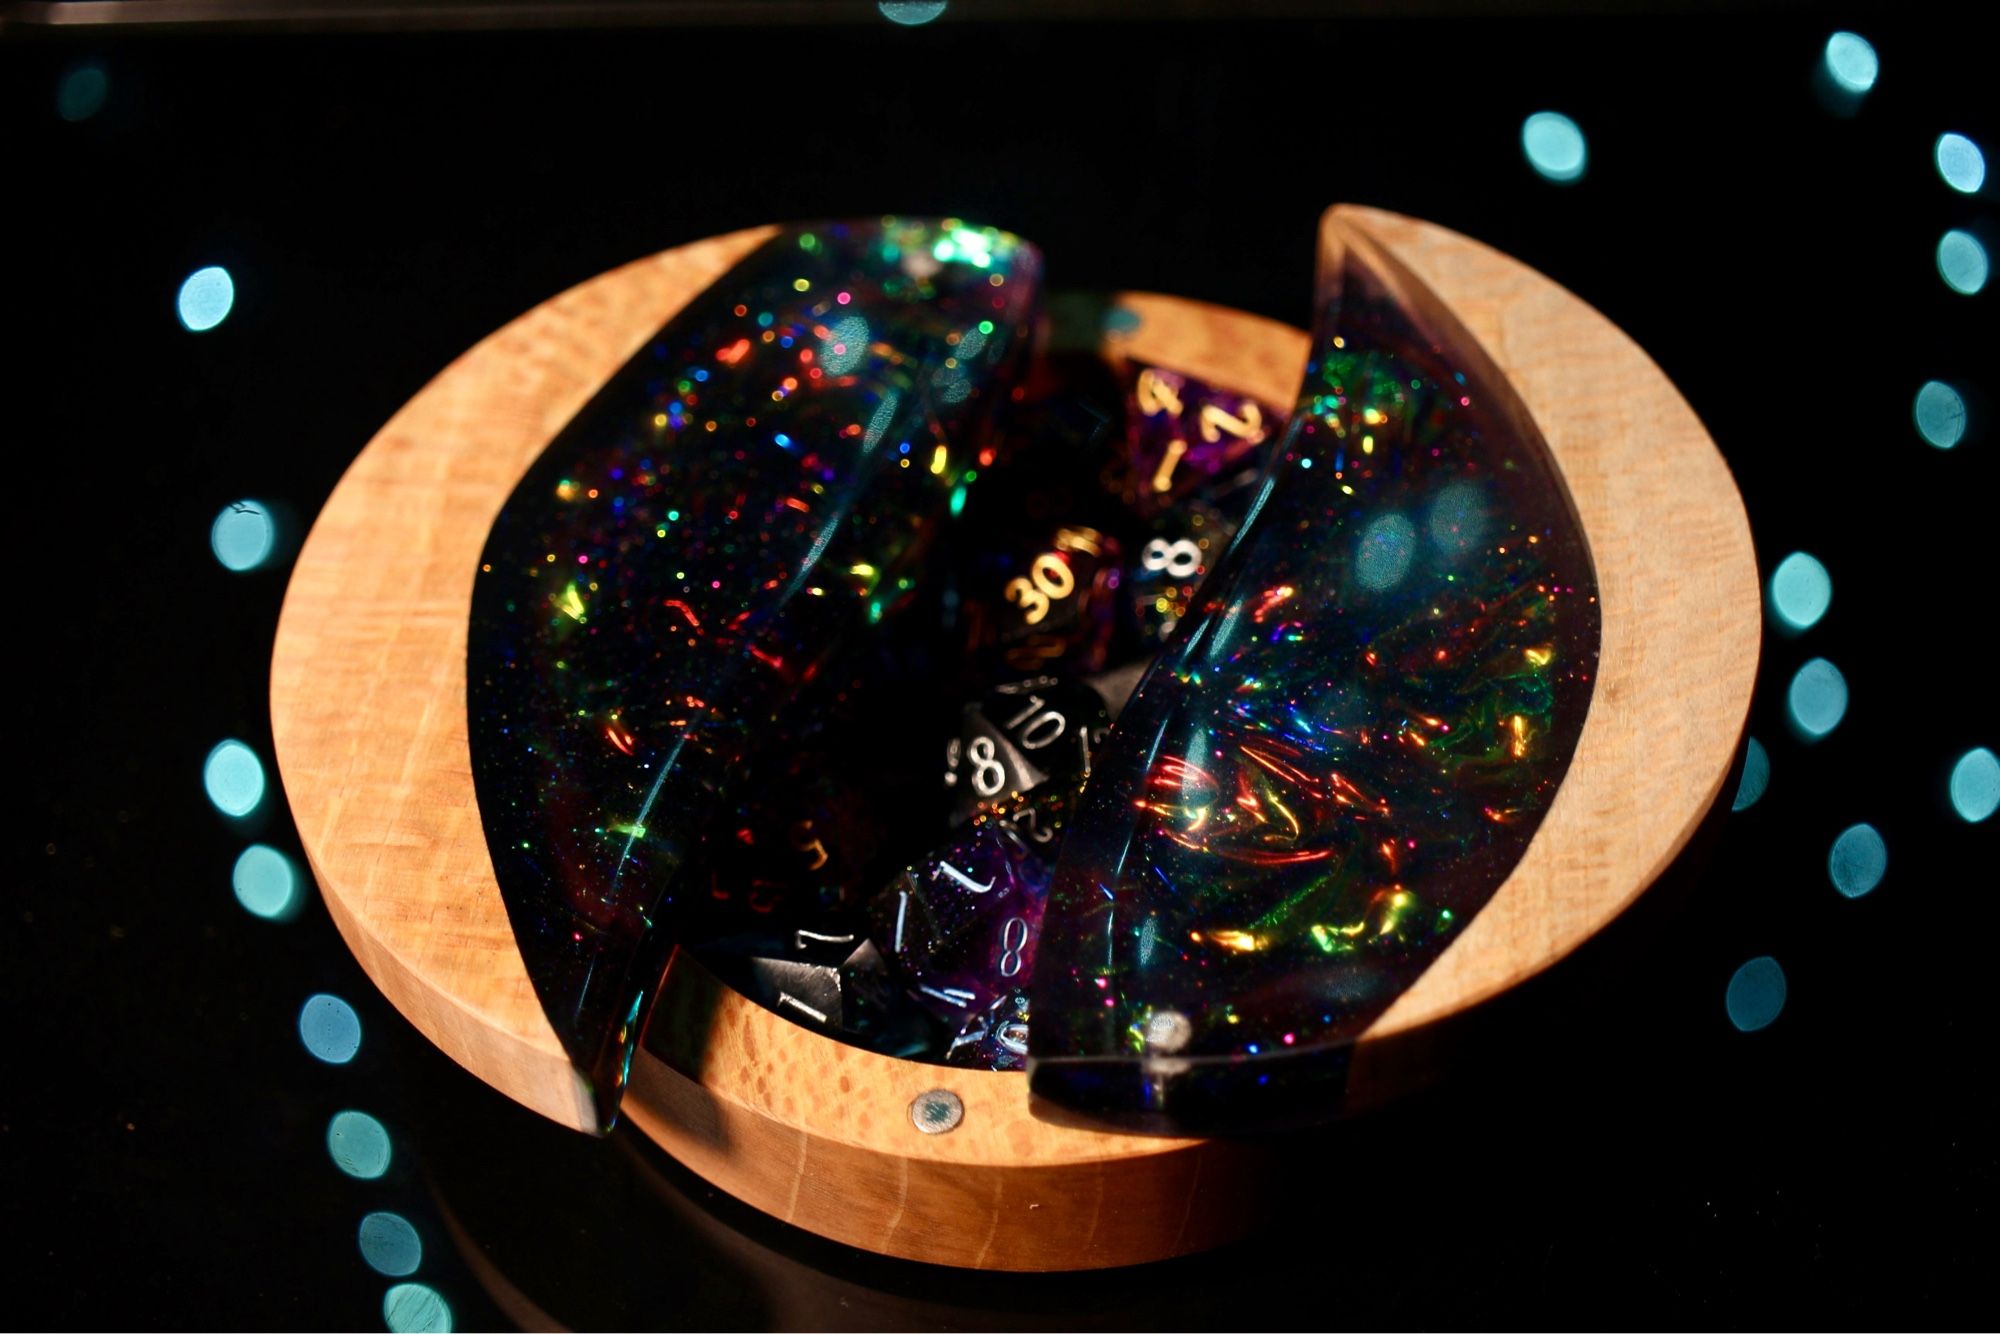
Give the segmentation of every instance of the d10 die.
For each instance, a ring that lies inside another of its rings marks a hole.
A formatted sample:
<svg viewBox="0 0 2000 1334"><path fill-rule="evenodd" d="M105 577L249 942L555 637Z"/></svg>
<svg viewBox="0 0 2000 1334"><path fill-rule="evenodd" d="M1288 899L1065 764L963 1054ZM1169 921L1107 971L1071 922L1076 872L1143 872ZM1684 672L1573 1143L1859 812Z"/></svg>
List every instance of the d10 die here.
<svg viewBox="0 0 2000 1334"><path fill-rule="evenodd" d="M1102 739L1111 719L1103 700L1088 684L1045 676L1001 685L963 710L958 735L947 743L945 783L952 795L952 824L961 824L981 810L997 807L1049 784L1065 785L1089 775L1093 749Z"/></svg>

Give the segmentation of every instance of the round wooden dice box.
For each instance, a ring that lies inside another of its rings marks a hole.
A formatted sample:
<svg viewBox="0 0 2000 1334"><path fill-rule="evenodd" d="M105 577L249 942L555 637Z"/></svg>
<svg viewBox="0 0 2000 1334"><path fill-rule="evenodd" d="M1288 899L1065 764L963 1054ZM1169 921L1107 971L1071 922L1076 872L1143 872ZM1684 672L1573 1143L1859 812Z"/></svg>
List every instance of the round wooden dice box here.
<svg viewBox="0 0 2000 1334"><path fill-rule="evenodd" d="M465 698L467 611L482 545L495 514L544 445L666 319L772 233L764 227L685 245L605 274L538 306L465 353L411 400L360 454L319 517L297 560L274 649L271 702L278 762L306 852L338 929L383 993L439 1047L500 1091L567 1127L602 1129L527 976L491 866L472 785ZM1680 854L1721 793L1739 746L1758 655L1758 586L1748 524L1729 473L1696 416L1645 353L1605 318L1539 273L1458 234L1395 214L1341 206L1325 215L1327 241L1362 248L1467 329L1517 391L1550 446L1584 525L1601 589L1602 635L1597 688L1570 771L1526 856L1465 932L1357 1043L1348 1081L1352 1107L1388 1100L1422 1071L1408 1052L1442 1024L1559 960L1625 910ZM1216 1245L1256 1225L1260 1183L1283 1169L1255 1142L1118 1135L1037 1114L1021 1075L929 1065L877 1055L795 1025L729 989L685 952L673 958L634 1065L622 1115L695 1173L765 1212L844 1243L931 1263L1051 1271L1130 1264ZM1305 333L1247 314L1164 296L1124 292L1093 308L1113 316L1081 331L1108 359L1133 358L1282 406L1295 398L1309 347ZM914 1111L941 1100L964 1110L948 1133L926 1133Z"/></svg>

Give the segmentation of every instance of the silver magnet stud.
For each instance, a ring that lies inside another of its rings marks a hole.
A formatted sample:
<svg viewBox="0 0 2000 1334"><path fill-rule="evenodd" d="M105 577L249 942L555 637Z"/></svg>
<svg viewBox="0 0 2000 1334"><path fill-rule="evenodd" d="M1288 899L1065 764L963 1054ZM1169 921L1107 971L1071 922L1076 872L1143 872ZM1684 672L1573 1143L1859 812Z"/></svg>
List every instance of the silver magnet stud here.
<svg viewBox="0 0 2000 1334"><path fill-rule="evenodd" d="M946 1089L933 1089L917 1096L909 1106L909 1117L916 1129L925 1134L941 1134L950 1132L960 1124L964 1116L964 1106L958 1095Z"/></svg>
<svg viewBox="0 0 2000 1334"><path fill-rule="evenodd" d="M1158 1010L1147 1019L1144 1030L1144 1039L1148 1050L1164 1053L1177 1052L1186 1046L1192 1035L1192 1024L1185 1015L1173 1010Z"/></svg>

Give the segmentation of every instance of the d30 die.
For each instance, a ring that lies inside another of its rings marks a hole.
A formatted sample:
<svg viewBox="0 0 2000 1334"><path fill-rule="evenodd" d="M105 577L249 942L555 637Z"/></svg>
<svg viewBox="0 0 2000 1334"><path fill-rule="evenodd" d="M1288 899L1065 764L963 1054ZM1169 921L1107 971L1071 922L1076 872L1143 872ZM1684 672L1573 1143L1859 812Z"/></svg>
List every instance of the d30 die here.
<svg viewBox="0 0 2000 1334"><path fill-rule="evenodd" d="M1191 502L1155 520L1149 537L1131 562L1124 585L1142 639L1152 649L1163 645L1193 605L1199 589L1233 536L1236 525L1212 507Z"/></svg>
<svg viewBox="0 0 2000 1334"><path fill-rule="evenodd" d="M914 1000L955 1027L1029 976L1052 871L1052 862L1036 851L1017 829L989 815L982 816L950 843L893 879L871 906L869 927Z"/></svg>
<svg viewBox="0 0 2000 1334"><path fill-rule="evenodd" d="M1128 501L1144 513L1157 515L1184 499L1257 465L1272 431L1282 425L1282 414L1270 411L1252 399L1219 390L1194 377L1154 367L1135 365L1128 389L1127 439Z"/></svg>
<svg viewBox="0 0 2000 1334"><path fill-rule="evenodd" d="M1012 671L1090 672L1101 669L1108 659L1116 626L1116 596L1122 577L1122 548L1115 538L1093 527L1072 524L1053 527L1039 538L990 552L976 562L968 583L969 603L966 610L968 648L976 660L999 664Z"/></svg>
<svg viewBox="0 0 2000 1334"><path fill-rule="evenodd" d="M977 703L965 705L958 734L947 743L945 783L952 795L952 824L961 824L981 810L1008 803L1049 783L1065 784L1089 775L1092 751L1110 725L1110 715L1101 696L1085 683L1044 676L998 686Z"/></svg>
<svg viewBox="0 0 2000 1334"><path fill-rule="evenodd" d="M1015 987L1003 994L983 1012L968 1019L945 1051L945 1062L952 1065L1000 1071L1025 1069L1028 1046L1029 1000L1025 990Z"/></svg>

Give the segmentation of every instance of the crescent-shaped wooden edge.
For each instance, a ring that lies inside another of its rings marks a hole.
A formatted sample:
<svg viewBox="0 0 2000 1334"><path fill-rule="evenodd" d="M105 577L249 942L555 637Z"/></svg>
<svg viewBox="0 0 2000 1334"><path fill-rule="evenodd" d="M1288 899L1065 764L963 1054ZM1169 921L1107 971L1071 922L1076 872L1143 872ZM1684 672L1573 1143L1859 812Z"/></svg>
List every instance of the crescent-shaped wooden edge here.
<svg viewBox="0 0 2000 1334"><path fill-rule="evenodd" d="M563 1125L597 1131L589 1099L533 993L495 881L473 793L465 705L466 623L478 557L495 514L545 444L660 325L775 230L762 227L681 247L604 274L538 306L462 355L395 415L359 456L322 511L297 560L273 651L272 710L277 759L307 855L338 929L384 994L433 1042L492 1086ZM1570 771L1523 861L1462 935L1360 1040L1349 1081L1353 1102L1378 1102L1406 1078L1390 1043L1499 994L1562 958L1624 911L1682 851L1721 793L1741 739L1759 652L1759 588L1748 522L1726 466L1692 410L1644 352L1604 316L1529 267L1450 230L1382 211L1337 205L1323 219L1323 247L1356 246L1465 326L1515 388L1555 455L1591 546L1603 608L1596 690ZM636 1126L702 1177L771 1214L851 1245L938 1263L1005 1269L1074 1269L1140 1262L1213 1245L1251 1227L1268 1167L1254 1143L1125 1136L1034 1119L1020 1076L903 1062L847 1046L792 1024L728 989L689 957L675 957L633 1072L624 1110ZM1104 338L1111 353L1174 368L1274 404L1293 401L1309 349L1304 333L1257 317L1162 296L1121 293ZM907 1108L933 1088L958 1095L965 1117L949 1134L919 1134Z"/></svg>

